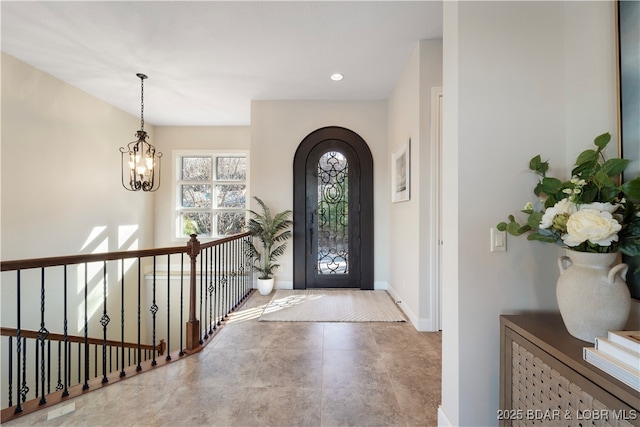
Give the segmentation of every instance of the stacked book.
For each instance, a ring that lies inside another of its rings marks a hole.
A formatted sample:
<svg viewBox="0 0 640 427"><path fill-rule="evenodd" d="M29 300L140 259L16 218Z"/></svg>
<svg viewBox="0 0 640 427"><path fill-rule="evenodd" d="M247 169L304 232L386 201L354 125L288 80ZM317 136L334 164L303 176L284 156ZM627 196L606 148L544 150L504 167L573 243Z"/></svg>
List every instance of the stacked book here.
<svg viewBox="0 0 640 427"><path fill-rule="evenodd" d="M585 347L583 350L583 359L588 362L638 391L640 391L640 331L609 331L607 337L595 338L595 347Z"/></svg>

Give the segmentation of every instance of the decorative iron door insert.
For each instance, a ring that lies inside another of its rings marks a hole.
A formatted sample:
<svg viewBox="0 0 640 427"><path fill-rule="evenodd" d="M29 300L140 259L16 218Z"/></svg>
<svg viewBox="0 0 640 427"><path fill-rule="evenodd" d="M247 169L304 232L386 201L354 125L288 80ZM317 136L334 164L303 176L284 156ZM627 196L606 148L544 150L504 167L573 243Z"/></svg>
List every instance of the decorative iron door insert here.
<svg viewBox="0 0 640 427"><path fill-rule="evenodd" d="M354 150L342 141L332 140L323 143L312 150L307 163L307 224L309 259L307 266L307 287L360 287L359 266L360 225L357 213L359 207L358 162Z"/></svg>
<svg viewBox="0 0 640 427"><path fill-rule="evenodd" d="M294 289L316 288L359 288L363 290L374 289L373 272L373 158L366 142L356 133L346 128L335 126L328 126L313 131L301 141L294 157L293 177L294 195L293 224Z"/></svg>
<svg viewBox="0 0 640 427"><path fill-rule="evenodd" d="M348 163L344 155L336 151L331 151L324 154L318 162L317 175L317 184L318 198L316 215L317 245L318 257L317 274L348 274L349 266L349 237L348 233L349 220Z"/></svg>

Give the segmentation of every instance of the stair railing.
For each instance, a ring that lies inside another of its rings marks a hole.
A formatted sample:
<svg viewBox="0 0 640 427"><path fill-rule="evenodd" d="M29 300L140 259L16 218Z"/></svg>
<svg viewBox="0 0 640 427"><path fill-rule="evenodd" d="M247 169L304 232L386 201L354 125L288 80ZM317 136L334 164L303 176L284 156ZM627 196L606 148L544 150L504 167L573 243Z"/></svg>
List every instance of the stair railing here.
<svg viewBox="0 0 640 427"><path fill-rule="evenodd" d="M1 262L2 320L0 348L1 372L2 422L56 403L196 353L210 340L226 318L250 294L252 287L252 272L249 245L250 233L243 233L201 244L193 234L186 246L167 248L126 251Z"/></svg>

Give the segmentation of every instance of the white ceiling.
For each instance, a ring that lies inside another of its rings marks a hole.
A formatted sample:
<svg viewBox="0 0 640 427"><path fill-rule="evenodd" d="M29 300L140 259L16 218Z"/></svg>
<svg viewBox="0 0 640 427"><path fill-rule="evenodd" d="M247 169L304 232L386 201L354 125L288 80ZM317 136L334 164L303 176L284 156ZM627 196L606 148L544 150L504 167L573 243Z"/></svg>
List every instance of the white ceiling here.
<svg viewBox="0 0 640 427"><path fill-rule="evenodd" d="M145 121L155 125L249 125L251 100L345 100L386 99L420 39L442 38L442 2L438 1L162 1L41 1L4 1L0 2L2 51L87 92L135 116L140 116L140 80L135 73L143 73L149 76L145 83ZM344 80L336 83L329 76L336 72L344 73Z"/></svg>

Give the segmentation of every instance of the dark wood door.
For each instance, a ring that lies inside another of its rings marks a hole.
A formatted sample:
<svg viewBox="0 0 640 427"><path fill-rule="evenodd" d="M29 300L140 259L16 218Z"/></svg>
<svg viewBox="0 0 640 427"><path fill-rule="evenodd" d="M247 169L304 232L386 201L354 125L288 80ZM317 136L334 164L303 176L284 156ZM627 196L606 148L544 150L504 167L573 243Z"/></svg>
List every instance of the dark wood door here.
<svg viewBox="0 0 640 427"><path fill-rule="evenodd" d="M373 289L373 164L370 150L362 138L348 129L337 127L326 127L313 132L304 139L299 146L294 159L294 289L314 288L350 288Z"/></svg>

